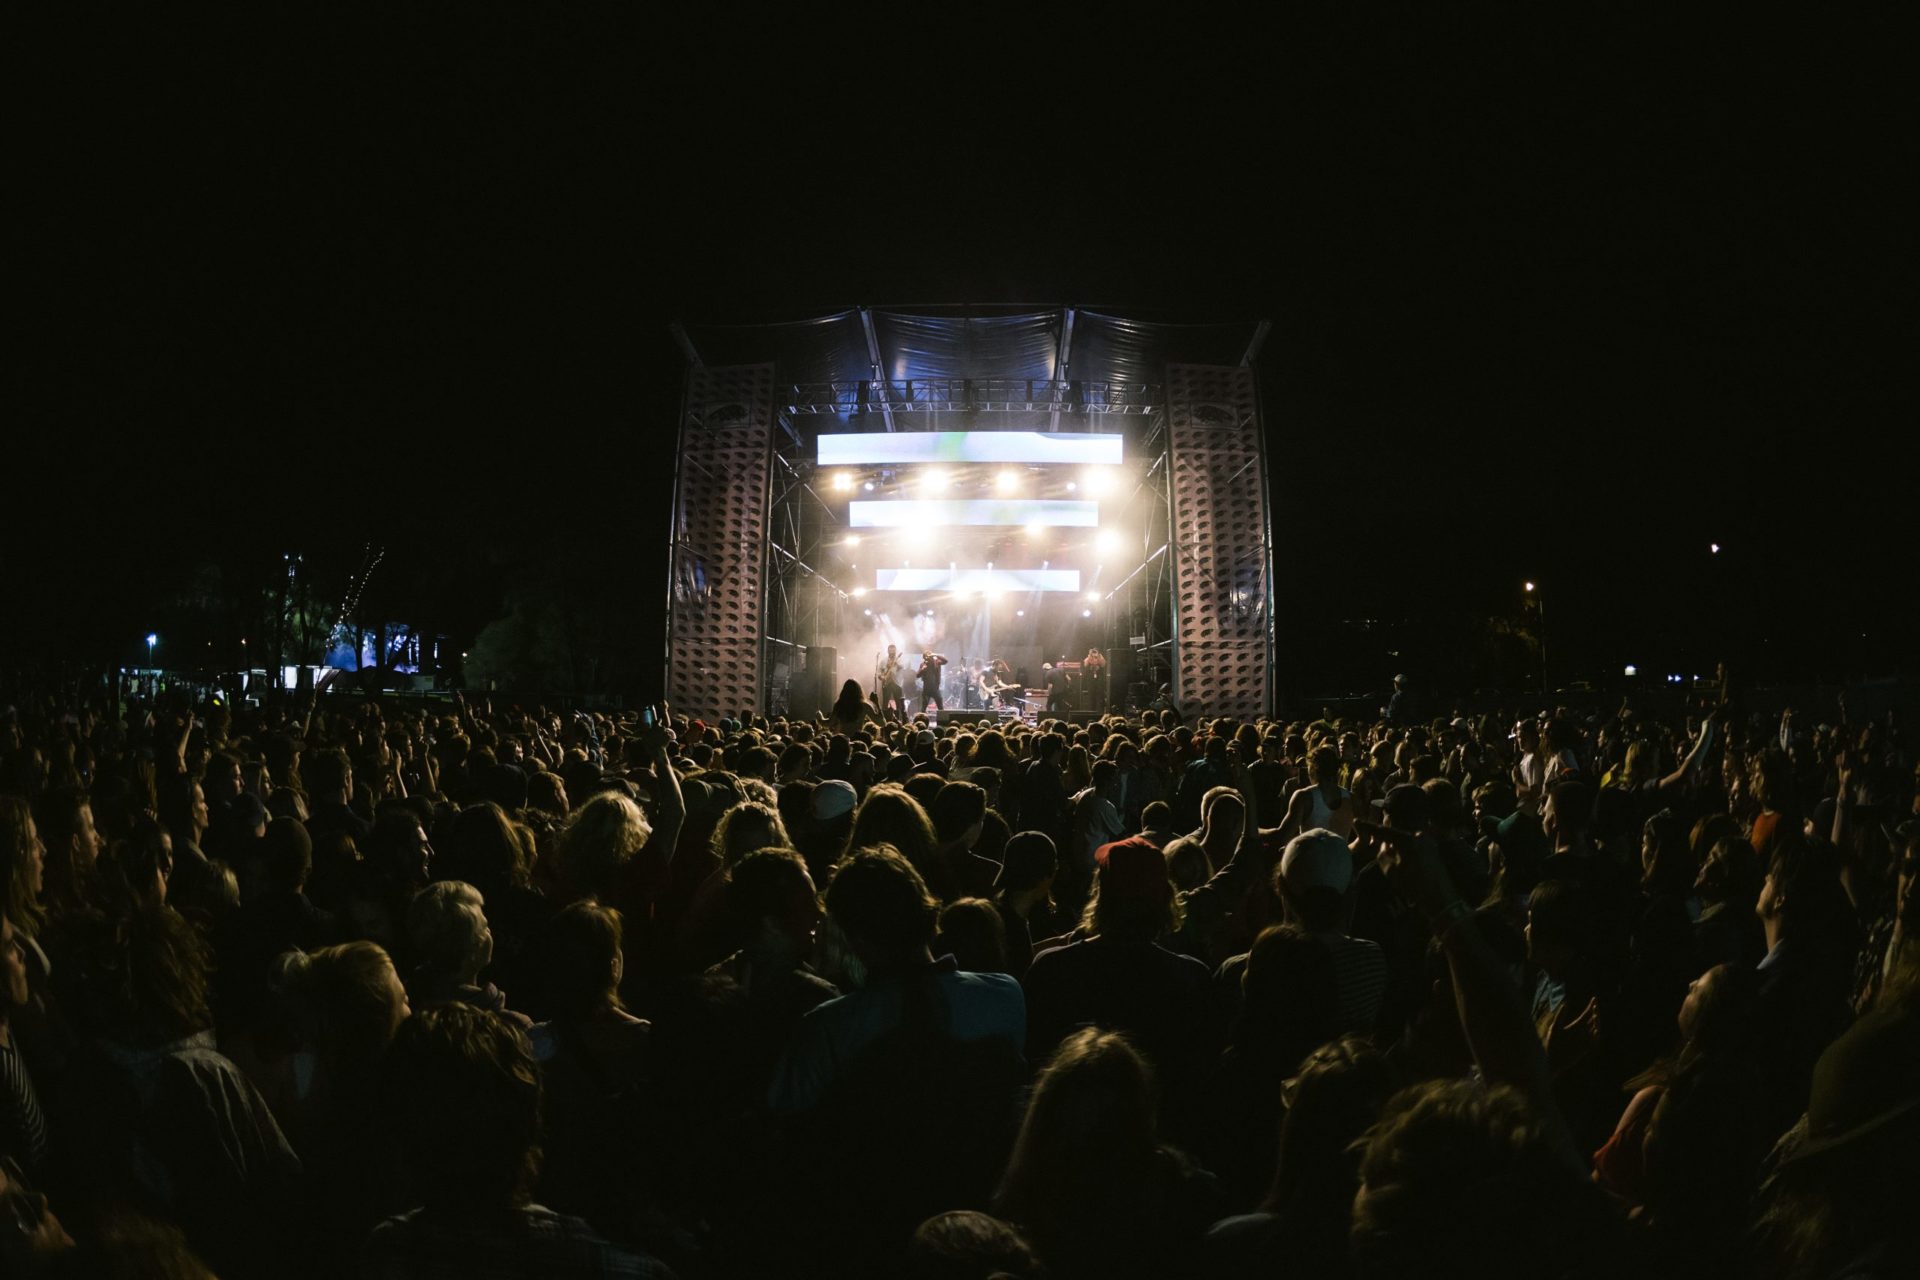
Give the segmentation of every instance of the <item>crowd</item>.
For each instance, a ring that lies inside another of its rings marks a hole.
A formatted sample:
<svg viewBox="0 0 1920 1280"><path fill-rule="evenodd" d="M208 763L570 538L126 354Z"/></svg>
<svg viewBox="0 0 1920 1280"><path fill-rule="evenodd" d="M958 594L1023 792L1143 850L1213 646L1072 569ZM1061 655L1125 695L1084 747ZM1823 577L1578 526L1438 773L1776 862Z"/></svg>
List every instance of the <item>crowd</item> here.
<svg viewBox="0 0 1920 1280"><path fill-rule="evenodd" d="M1891 721L1750 716L1725 703L1693 722L1634 711L1240 723L1159 712L979 728L885 721L855 688L821 719L556 712L483 700L409 705L327 698L233 706L163 692L151 702L21 695L0 725L0 1274L10 1276L1355 1277L1419 1275L1867 1277L1910 1272L1920 1233L1920 947L1913 946L1920 778Z"/></svg>

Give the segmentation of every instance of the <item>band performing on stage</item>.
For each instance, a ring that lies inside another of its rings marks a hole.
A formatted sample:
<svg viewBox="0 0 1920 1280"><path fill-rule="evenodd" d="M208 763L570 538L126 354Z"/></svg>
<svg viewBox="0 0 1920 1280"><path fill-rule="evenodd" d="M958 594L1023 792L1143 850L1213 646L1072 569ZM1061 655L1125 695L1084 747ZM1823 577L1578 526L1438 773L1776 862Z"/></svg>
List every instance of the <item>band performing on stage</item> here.
<svg viewBox="0 0 1920 1280"><path fill-rule="evenodd" d="M962 659L957 688L944 685L944 669L951 661L945 654L924 650L909 676L917 683L918 699L908 697L904 681L908 676L906 661L896 645L889 644L884 654L876 654L872 691L875 703L884 719L905 719L919 714L936 718L947 712L996 712L1004 717L1032 720L1043 714L1059 715L1077 711L1103 712L1108 709L1107 660L1098 648L1089 649L1085 658L1076 662L1064 656L1041 665L1039 681L1029 685L1025 670L1016 671L1005 658Z"/></svg>

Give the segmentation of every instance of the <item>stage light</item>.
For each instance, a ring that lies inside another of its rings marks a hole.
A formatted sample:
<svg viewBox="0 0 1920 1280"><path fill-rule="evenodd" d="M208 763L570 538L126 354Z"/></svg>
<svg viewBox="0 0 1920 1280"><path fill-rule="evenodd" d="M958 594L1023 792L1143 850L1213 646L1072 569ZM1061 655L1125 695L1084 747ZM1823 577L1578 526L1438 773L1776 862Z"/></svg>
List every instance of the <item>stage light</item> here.
<svg viewBox="0 0 1920 1280"><path fill-rule="evenodd" d="M996 489L1002 493L1010 493L1016 491L1019 485L1019 474L1011 470L1002 470L996 475Z"/></svg>
<svg viewBox="0 0 1920 1280"><path fill-rule="evenodd" d="M1025 617L1025 609L1016 609L1016 617Z"/></svg>
<svg viewBox="0 0 1920 1280"><path fill-rule="evenodd" d="M836 472L832 479L832 487L835 491L842 492L851 490L854 486L854 479L852 475L846 472Z"/></svg>
<svg viewBox="0 0 1920 1280"><path fill-rule="evenodd" d="M1101 598L1100 591L1094 590L1086 593L1086 600L1093 603L1097 603Z"/></svg>
<svg viewBox="0 0 1920 1280"><path fill-rule="evenodd" d="M1088 496L1098 497L1107 495L1114 488L1114 477L1112 471L1102 468L1091 468L1082 474L1081 487Z"/></svg>
<svg viewBox="0 0 1920 1280"><path fill-rule="evenodd" d="M1715 542L1710 544L1710 552L1713 554L1717 554L1721 551L1721 545Z"/></svg>
<svg viewBox="0 0 1920 1280"><path fill-rule="evenodd" d="M1026 534L1031 538L1038 538L1044 535L1047 526L1040 522L1037 521L1026 524Z"/></svg>
<svg viewBox="0 0 1920 1280"><path fill-rule="evenodd" d="M864 609L864 616L871 617L873 616L873 612L871 608Z"/></svg>
<svg viewBox="0 0 1920 1280"><path fill-rule="evenodd" d="M1067 492L1075 492L1078 490L1078 486L1076 482L1069 481L1066 486Z"/></svg>
<svg viewBox="0 0 1920 1280"><path fill-rule="evenodd" d="M1091 618L1093 615L1091 609L1083 609L1082 614L1083 618Z"/></svg>
<svg viewBox="0 0 1920 1280"><path fill-rule="evenodd" d="M942 468L930 468L922 474L924 483L930 491L940 491L948 487L951 478L948 472Z"/></svg>
<svg viewBox="0 0 1920 1280"><path fill-rule="evenodd" d="M1637 667L1632 664L1627 664L1624 668L1624 675L1630 678L1637 675Z"/></svg>
<svg viewBox="0 0 1920 1280"><path fill-rule="evenodd" d="M859 534L846 534L842 539L842 545L849 546L855 546L859 544L860 540Z"/></svg>
<svg viewBox="0 0 1920 1280"><path fill-rule="evenodd" d="M1523 585L1526 592L1531 593L1535 591L1535 583L1531 581L1526 581Z"/></svg>
<svg viewBox="0 0 1920 1280"><path fill-rule="evenodd" d="M925 525L956 526L1005 526L1028 525L1093 528L1099 525L1098 504L1088 501L1009 499L1002 498L977 500L926 498L893 500L856 500L849 503L848 528L897 528Z"/></svg>
<svg viewBox="0 0 1920 1280"><path fill-rule="evenodd" d="M875 481L869 480L864 483L863 489L867 491L873 491L875 488Z"/></svg>
<svg viewBox="0 0 1920 1280"><path fill-rule="evenodd" d="M1111 555L1120 551L1124 543L1124 537L1118 530L1104 529L1097 534L1095 540L1095 550L1102 555Z"/></svg>
<svg viewBox="0 0 1920 1280"><path fill-rule="evenodd" d="M863 587L855 587L851 593L854 598L861 598L865 596L867 592L867 588Z"/></svg>

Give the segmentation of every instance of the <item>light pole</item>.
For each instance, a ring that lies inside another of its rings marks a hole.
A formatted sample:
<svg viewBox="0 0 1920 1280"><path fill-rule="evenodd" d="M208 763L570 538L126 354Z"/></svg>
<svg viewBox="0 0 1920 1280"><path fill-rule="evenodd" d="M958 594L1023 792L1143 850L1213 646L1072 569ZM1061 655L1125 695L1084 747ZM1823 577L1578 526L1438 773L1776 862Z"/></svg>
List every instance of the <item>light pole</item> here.
<svg viewBox="0 0 1920 1280"><path fill-rule="evenodd" d="M1537 611L1540 625L1541 668L1542 694L1550 697L1551 690L1548 675L1548 641L1544 605L1544 598L1534 581L1529 580L1523 583L1524 589Z"/></svg>
<svg viewBox="0 0 1920 1280"><path fill-rule="evenodd" d="M158 638L156 633L149 633L146 638L146 643L149 655L149 669L151 670L154 666L154 653Z"/></svg>

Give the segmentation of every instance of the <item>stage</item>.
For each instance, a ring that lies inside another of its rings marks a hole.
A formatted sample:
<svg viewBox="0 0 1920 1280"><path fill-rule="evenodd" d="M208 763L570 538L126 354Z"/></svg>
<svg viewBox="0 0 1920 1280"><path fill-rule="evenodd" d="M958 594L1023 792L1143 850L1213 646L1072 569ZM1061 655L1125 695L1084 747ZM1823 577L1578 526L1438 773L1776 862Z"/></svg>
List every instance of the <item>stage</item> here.
<svg viewBox="0 0 1920 1280"><path fill-rule="evenodd" d="M668 690L675 704L699 715L817 713L851 680L879 701L894 683L917 710L925 667L937 667L944 710L982 714L981 675L1022 690L1020 709L1092 715L1170 700L1188 713L1253 717L1272 709L1274 651L1269 485L1253 365L1265 324L1160 324L1076 308L987 310L861 309L784 325L678 327L689 363L678 450L667 633Z"/></svg>

